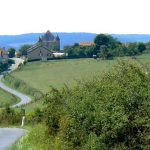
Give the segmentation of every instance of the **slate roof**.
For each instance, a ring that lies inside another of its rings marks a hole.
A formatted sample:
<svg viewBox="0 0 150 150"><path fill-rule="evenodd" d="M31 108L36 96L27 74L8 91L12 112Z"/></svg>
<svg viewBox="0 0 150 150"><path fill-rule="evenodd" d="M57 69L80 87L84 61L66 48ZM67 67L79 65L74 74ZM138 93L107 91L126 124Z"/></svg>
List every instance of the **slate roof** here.
<svg viewBox="0 0 150 150"><path fill-rule="evenodd" d="M41 47L51 52L52 54L53 52L53 51L44 46L40 44L36 44L34 45L27 50L27 53L29 53L35 50L40 47Z"/></svg>
<svg viewBox="0 0 150 150"><path fill-rule="evenodd" d="M53 34L48 30L42 37L43 38L41 38L43 42L46 41L46 42L55 40L55 38Z"/></svg>

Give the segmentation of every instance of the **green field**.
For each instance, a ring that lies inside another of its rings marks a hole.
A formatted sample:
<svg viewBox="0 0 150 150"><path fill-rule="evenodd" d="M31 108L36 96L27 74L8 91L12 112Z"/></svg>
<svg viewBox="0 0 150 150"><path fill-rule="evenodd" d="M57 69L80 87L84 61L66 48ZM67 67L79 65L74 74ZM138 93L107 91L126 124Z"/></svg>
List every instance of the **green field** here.
<svg viewBox="0 0 150 150"><path fill-rule="evenodd" d="M66 84L70 86L73 86L76 82L76 80L84 79L88 80L91 76L98 74L102 74L107 71L111 69L117 62L117 60L99 60L99 61L92 59L71 59L69 60L53 60L46 62L39 62L41 61L27 63L25 67L22 70L14 72L11 74L15 77L22 80L28 84L28 85L41 91L44 93L48 91L50 86L53 86L58 88ZM149 64L150 62L150 54L142 54L144 55L137 56L137 60L139 60L143 63L145 64Z"/></svg>
<svg viewBox="0 0 150 150"><path fill-rule="evenodd" d="M3 91L5 90L0 89L0 108L3 107L8 104L8 105L12 105L18 103L19 102L19 98L18 98L15 96L11 94L8 94L10 93Z"/></svg>
<svg viewBox="0 0 150 150"><path fill-rule="evenodd" d="M71 60L53 60L46 62L35 62L27 63L25 67L22 70L18 71L12 73L12 75L19 79L20 79L27 83L28 85L41 91L44 93L48 91L49 87L52 86L59 88L60 87L64 85L62 84L68 84L66 85L73 86L76 82L76 80L85 79L87 79L94 75L98 74L102 74L112 68L113 65L116 64L116 60L109 60L103 61L105 60L99 60L99 61L92 59L73 59Z"/></svg>
<svg viewBox="0 0 150 150"><path fill-rule="evenodd" d="M140 55L136 58L141 61L141 62L145 64L150 65L150 53L145 53L147 54Z"/></svg>

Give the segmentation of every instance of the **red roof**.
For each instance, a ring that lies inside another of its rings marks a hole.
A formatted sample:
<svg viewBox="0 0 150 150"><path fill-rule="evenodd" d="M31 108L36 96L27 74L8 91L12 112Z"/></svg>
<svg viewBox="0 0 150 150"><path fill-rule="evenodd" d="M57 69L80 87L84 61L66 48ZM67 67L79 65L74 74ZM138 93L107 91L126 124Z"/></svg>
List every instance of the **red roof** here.
<svg viewBox="0 0 150 150"><path fill-rule="evenodd" d="M80 42L79 45L82 46L91 46L96 44L93 42Z"/></svg>

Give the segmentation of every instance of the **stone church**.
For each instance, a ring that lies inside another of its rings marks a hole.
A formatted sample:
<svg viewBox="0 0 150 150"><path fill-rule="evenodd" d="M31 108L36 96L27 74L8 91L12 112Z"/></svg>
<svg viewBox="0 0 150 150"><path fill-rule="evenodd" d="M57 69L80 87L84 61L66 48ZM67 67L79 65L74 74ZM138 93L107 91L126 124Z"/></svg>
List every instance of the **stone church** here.
<svg viewBox="0 0 150 150"><path fill-rule="evenodd" d="M52 56L53 52L59 51L60 49L60 39L58 35L56 37L49 31L48 31L41 37L39 37L39 39L37 43L27 50L27 59L30 60L46 60Z"/></svg>

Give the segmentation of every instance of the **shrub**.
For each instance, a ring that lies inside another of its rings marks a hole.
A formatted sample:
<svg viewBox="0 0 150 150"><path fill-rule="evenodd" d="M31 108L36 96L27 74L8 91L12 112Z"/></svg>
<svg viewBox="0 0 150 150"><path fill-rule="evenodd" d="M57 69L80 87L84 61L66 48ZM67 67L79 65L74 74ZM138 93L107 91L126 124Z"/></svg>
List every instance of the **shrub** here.
<svg viewBox="0 0 150 150"><path fill-rule="evenodd" d="M150 126L149 128L150 120L149 118L150 114L150 76L149 71L145 70L138 64L133 61L127 59L123 61L120 61L115 70L112 72L105 74L105 76L101 78L97 76L89 81L79 82L74 88L70 89L68 87L64 87L60 90L52 88L52 89L45 97L45 111L46 122L48 129L49 133L66 141L69 145L75 149L91 149L95 150L104 149L146 149L150 142L150 138L148 138L150 131Z"/></svg>
<svg viewBox="0 0 150 150"><path fill-rule="evenodd" d="M10 125L17 124L21 124L21 120L22 116L20 112L18 111L16 111L12 108L8 106L10 105L6 105L5 108L2 109L0 113L0 122L1 124Z"/></svg>

